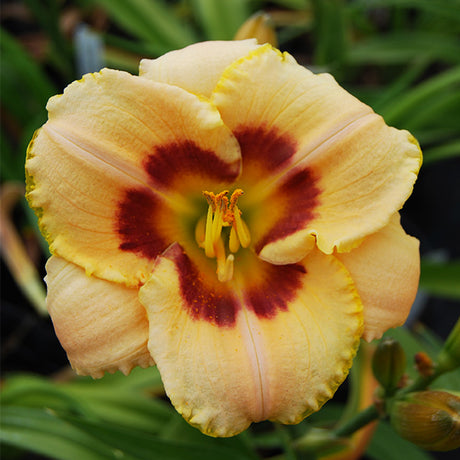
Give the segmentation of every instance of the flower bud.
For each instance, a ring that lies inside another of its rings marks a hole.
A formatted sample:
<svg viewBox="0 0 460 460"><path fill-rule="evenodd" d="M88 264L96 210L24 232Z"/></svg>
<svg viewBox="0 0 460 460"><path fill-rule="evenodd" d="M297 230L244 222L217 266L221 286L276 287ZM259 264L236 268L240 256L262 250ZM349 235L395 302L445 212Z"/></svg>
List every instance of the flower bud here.
<svg viewBox="0 0 460 460"><path fill-rule="evenodd" d="M452 450L460 447L460 397L444 391L423 391L409 394L403 400L395 401L390 412L391 423L396 432L403 438L426 450L445 451Z"/></svg>
<svg viewBox="0 0 460 460"><path fill-rule="evenodd" d="M234 40L240 40L252 38L256 38L259 44L268 43L277 48L277 40L270 15L259 11L244 22L235 35Z"/></svg>
<svg viewBox="0 0 460 460"><path fill-rule="evenodd" d="M452 370L460 366L460 317L456 324L450 333L438 358L438 369L443 372L447 372Z"/></svg>
<svg viewBox="0 0 460 460"><path fill-rule="evenodd" d="M391 393L396 390L401 379L404 374L406 366L406 359L404 351L399 342L391 338L385 338L378 345L373 357L372 366L373 371L376 378L382 387L384 388L386 393Z"/></svg>

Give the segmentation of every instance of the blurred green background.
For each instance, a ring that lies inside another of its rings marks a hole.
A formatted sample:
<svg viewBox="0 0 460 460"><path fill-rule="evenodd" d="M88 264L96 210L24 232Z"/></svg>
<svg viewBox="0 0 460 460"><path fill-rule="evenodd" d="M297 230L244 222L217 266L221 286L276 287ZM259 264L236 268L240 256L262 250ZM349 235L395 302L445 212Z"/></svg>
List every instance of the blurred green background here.
<svg viewBox="0 0 460 460"><path fill-rule="evenodd" d="M242 24L258 10L267 13L278 40L278 47L293 54L299 62L316 72L331 72L342 86L378 111L390 125L410 130L419 141L424 153L424 163L414 193L401 213L406 231L420 239L423 259L420 290L407 328L389 332L400 340L409 356L422 349L434 356L460 313L460 0L170 0L90 0L70 1L48 0L1 1L0 68L1 98L1 173L2 193L12 184L24 182L25 149L35 130L46 121L46 100L82 74L106 66L136 73L140 58L156 56L201 40L232 39ZM1 360L3 395L1 437L3 458L48 458L71 459L127 458L235 459L280 457L285 459L308 458L294 449L291 441L315 426L329 426L341 416L350 383L339 390L337 397L316 415L294 428L261 423L234 439L209 439L185 424L164 399L160 379L155 369L134 371L128 379L120 375L108 376L99 381L73 377L48 318L37 311L6 263L5 247L9 240L2 239L3 253L1 272L2 355ZM19 235L41 277L47 254L33 216L22 198L7 206L2 194L2 226L8 221ZM455 453L429 454L398 438L386 423L381 422L365 456L372 459L408 459L455 458ZM439 387L460 390L460 377L457 372L440 381ZM409 358L408 373L414 372Z"/></svg>

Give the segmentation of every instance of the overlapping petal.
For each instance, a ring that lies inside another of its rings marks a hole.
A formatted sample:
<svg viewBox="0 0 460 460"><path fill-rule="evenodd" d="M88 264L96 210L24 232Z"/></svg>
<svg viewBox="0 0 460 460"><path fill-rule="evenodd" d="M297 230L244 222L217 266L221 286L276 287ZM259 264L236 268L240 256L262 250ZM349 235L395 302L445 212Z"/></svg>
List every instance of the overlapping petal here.
<svg viewBox="0 0 460 460"><path fill-rule="evenodd" d="M168 395L179 412L191 423L207 434L215 436L230 436L241 432L252 422L268 419L288 423L297 423L328 400L345 377L357 347L362 330L362 305L347 272L335 258L314 251L300 264L277 266L256 261L251 277L235 275L235 281L227 284L215 282L215 277L204 277L178 244L174 245L159 258L151 278L140 290L140 300L146 309L150 324L149 349L159 368Z"/></svg>
<svg viewBox="0 0 460 460"><path fill-rule="evenodd" d="M48 288L47 305L58 337L67 354L72 366L78 374L102 377L105 372L114 372L118 370L128 374L134 366L147 367L154 364L147 347L149 328L145 310L138 300L138 290L129 288L86 275L83 269L59 257L52 256L47 263L47 275L46 280Z"/></svg>
<svg viewBox="0 0 460 460"><path fill-rule="evenodd" d="M41 227L51 245L51 250L103 278L132 285L141 283L150 272L155 257L174 241L182 241L177 215L193 212L193 202L187 200L190 193L201 194L203 182L209 187L218 187L232 182L239 176L241 163L239 146L232 134L223 123L217 110L209 103L179 88L154 82L122 72L105 69L99 73L85 76L82 81L71 84L62 95L52 98L48 103L49 120L37 133L29 147L27 164L29 201L39 214Z"/></svg>
<svg viewBox="0 0 460 460"><path fill-rule="evenodd" d="M336 255L343 263L349 271L354 281L364 306L364 338L369 341L376 338L380 338L387 329L402 325L406 319L415 298L418 286L420 271L419 240L406 234L400 224L399 214L395 214L388 225L376 233L366 238L360 246L350 252Z"/></svg>
<svg viewBox="0 0 460 460"><path fill-rule="evenodd" d="M148 59L142 60L140 64L139 75L154 81L166 83L185 89L195 94L210 97L225 68L238 59L246 55L259 46L255 39L234 41L210 41L193 44L183 49L172 51L154 60Z"/></svg>
<svg viewBox="0 0 460 460"><path fill-rule="evenodd" d="M420 149L414 138L407 132L388 127L383 119L340 87L330 75L315 75L295 63L294 59L265 45L251 52L226 69L212 96L226 124L231 128L241 145L243 160L243 173L239 182L244 190L246 184L251 184L251 191L246 198L249 202L275 199L286 187L292 189L291 197L293 205L280 210L276 218L277 222L292 220L293 207L296 212L296 225L289 225L284 229L270 229L261 238L263 245L259 250L263 258L274 263L286 263L286 257L278 258L293 245L293 238L286 243L285 238L299 231L304 234L294 242L299 245L298 257L303 257L302 245L309 234L316 237L318 247L325 253L348 251L359 244L363 237L385 226L393 214L400 208L411 192L421 161ZM310 206L301 206L305 200L310 201ZM297 190L291 188L291 184L298 184ZM290 263L300 259L294 257Z"/></svg>

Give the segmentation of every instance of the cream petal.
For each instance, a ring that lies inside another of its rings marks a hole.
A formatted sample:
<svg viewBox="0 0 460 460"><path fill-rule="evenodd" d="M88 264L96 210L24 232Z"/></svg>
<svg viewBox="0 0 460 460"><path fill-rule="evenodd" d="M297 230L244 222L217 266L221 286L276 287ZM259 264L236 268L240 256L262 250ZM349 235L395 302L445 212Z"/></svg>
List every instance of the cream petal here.
<svg viewBox="0 0 460 460"><path fill-rule="evenodd" d="M287 206L279 206L279 214L274 229L267 225L265 234L258 229L266 249L259 246L258 251L265 259L274 263L283 263L285 252L295 253L297 249L299 260L306 254L303 245L307 239L305 233L315 236L319 248L325 253L346 252L357 246L366 235L373 233L387 224L391 216L400 209L412 190L421 162L421 152L416 140L407 132L388 127L382 118L339 86L330 75L316 75L296 63L292 57L265 44L229 66L224 72L212 95L212 100L219 110L225 123L234 133L240 144L243 158L243 169L239 184L246 192L245 203L269 210L283 190L289 190L289 202ZM285 243L284 239L296 232L303 232L302 236Z"/></svg>
<svg viewBox="0 0 460 460"><path fill-rule="evenodd" d="M246 55L252 50L258 47L256 39L234 41L210 41L193 44L183 49L172 51L154 60L144 59L140 62L139 76L153 80L177 86L193 93L209 97L214 89L225 68L233 62Z"/></svg>
<svg viewBox="0 0 460 460"><path fill-rule="evenodd" d="M364 305L364 338L369 341L380 337L389 328L400 326L404 323L409 313L417 292L420 272L419 240L406 234L400 224L400 217L397 212L392 218L389 224L378 232L367 237L359 247L348 253L336 254L350 272Z"/></svg>
<svg viewBox="0 0 460 460"><path fill-rule="evenodd" d="M149 349L157 364L167 393L175 407L189 423L211 436L232 436L246 429L250 423L268 419L288 424L300 422L304 417L317 410L329 399L346 376L357 348L362 330L362 305L347 271L333 256L326 256L315 249L302 264L275 266L258 260L250 277L236 271L234 283L219 283L214 276L209 278L194 265L178 245L174 245L159 258L151 278L140 290L140 301L146 308L150 324Z"/></svg>
<svg viewBox="0 0 460 460"><path fill-rule="evenodd" d="M47 306L55 328L56 333L65 351L72 366L78 374L100 378L106 372L112 373L120 369L126 375L136 366L144 367L152 366L154 362L147 348L148 333L148 323L145 310L138 300L138 290L129 288L113 283L86 275L83 269L59 257L53 256L48 261L46 267L47 271L46 282L48 287Z"/></svg>

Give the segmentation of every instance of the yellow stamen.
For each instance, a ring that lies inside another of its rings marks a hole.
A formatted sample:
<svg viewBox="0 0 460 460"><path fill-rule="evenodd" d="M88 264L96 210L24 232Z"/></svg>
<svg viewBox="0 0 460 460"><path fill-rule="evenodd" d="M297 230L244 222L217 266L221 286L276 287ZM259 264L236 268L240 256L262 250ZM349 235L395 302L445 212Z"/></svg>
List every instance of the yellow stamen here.
<svg viewBox="0 0 460 460"><path fill-rule="evenodd" d="M205 237L204 241L205 247L205 252L207 257L214 257L215 255L213 245L212 235L213 221L213 212L211 204L208 208L205 230Z"/></svg>
<svg viewBox="0 0 460 460"><path fill-rule="evenodd" d="M236 204L238 199L244 192L240 189L236 189L232 194L229 200L227 196L229 192L225 190L216 195L212 192L204 191L203 194L206 198L209 204L206 218L202 217L198 222L195 229L195 237L199 246L205 249L206 256L211 258L215 257L217 261L217 276L220 282L225 282L229 281L233 278L234 254L227 255L222 237L222 227L230 227L230 234L228 243L230 252L236 253L240 247L247 248L250 244L251 239L248 227L241 217L241 212Z"/></svg>
<svg viewBox="0 0 460 460"><path fill-rule="evenodd" d="M212 225L212 234L211 238L214 246L220 238L223 224L223 220L225 209L223 209L224 204L222 200L219 200L216 205L216 209L213 220Z"/></svg>

